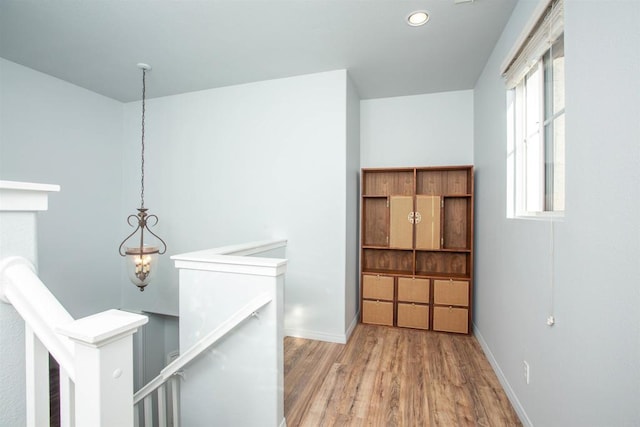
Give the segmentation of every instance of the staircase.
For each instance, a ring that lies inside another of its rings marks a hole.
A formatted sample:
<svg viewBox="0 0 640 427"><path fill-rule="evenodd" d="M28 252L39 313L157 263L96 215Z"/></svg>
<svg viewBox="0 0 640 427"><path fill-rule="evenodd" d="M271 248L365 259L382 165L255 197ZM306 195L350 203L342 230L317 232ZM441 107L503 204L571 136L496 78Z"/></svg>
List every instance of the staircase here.
<svg viewBox="0 0 640 427"><path fill-rule="evenodd" d="M0 386L0 400L17 411L0 410L0 425L49 426L49 356L59 364L60 425L65 426L209 426L213 422L218 425L285 426L283 396L283 341L282 312L284 278L286 259L268 257L284 254L285 240L257 242L172 256L180 275L180 355L161 371L159 375L134 394L132 335L149 320L145 315L118 310L111 310L74 320L40 280L33 262L36 258L35 213L47 209L47 193L60 190L56 186L0 181L0 301L0 338L2 342L2 360L10 365L23 366L22 372L6 366ZM16 212L23 225L15 228ZM11 245L21 239L27 239L27 244ZM9 211L12 221L2 220Z"/></svg>

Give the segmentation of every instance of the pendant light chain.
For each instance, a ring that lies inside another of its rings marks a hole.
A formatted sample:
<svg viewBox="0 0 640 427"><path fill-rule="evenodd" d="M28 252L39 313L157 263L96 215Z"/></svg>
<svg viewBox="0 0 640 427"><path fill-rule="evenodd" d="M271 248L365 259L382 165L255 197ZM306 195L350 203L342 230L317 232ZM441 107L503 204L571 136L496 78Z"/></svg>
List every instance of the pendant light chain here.
<svg viewBox="0 0 640 427"><path fill-rule="evenodd" d="M141 185L140 194L141 204L137 214L127 216L127 222L130 226L135 228L121 243L118 250L120 255L127 258L129 279L142 291L149 284L153 272L157 271L157 256L166 253L167 246L163 239L149 229L158 223L158 217L153 214L149 214L144 206L145 154L145 124L146 102L146 72L152 68L148 65L140 62L137 67L142 69L142 102L141 139ZM151 241L147 240L151 237Z"/></svg>
<svg viewBox="0 0 640 427"><path fill-rule="evenodd" d="M146 87L145 77L146 75L146 69L143 68L142 95L142 116L141 133L142 137L141 144L141 209L144 209L144 172L145 156L144 158L145 150L145 109Z"/></svg>

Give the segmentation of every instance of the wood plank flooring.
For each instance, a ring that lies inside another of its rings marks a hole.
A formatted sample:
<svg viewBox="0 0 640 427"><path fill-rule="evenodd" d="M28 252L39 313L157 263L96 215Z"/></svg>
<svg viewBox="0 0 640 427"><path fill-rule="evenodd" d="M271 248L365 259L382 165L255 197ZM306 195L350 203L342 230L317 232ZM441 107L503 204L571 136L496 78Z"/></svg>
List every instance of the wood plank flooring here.
<svg viewBox="0 0 640 427"><path fill-rule="evenodd" d="M347 345L286 337L284 342L285 376L285 414L288 427L335 426L379 426L388 427L441 426L445 427L464 426L522 426L475 337L360 324L356 328Z"/></svg>

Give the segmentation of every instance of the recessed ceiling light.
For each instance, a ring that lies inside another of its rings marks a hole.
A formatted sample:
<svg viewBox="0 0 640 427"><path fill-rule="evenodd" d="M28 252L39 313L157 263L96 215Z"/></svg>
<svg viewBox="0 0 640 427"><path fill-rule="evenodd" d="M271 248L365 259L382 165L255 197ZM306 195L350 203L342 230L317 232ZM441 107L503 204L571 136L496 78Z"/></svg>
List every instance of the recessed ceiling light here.
<svg viewBox="0 0 640 427"><path fill-rule="evenodd" d="M419 26L423 25L427 23L429 19L429 15L427 11L421 10L417 11L415 11L408 15L407 20L408 25L413 26Z"/></svg>

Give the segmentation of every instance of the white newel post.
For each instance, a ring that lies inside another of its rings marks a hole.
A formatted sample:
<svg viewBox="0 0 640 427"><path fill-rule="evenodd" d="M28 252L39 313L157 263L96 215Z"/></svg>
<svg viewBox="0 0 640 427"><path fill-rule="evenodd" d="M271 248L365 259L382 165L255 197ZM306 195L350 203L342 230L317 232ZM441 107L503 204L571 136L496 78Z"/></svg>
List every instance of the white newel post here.
<svg viewBox="0 0 640 427"><path fill-rule="evenodd" d="M48 355L43 349L42 344L29 328L25 328L23 320L12 305L0 302L0 365L3 371L0 375L0 425L49 425L48 380ZM56 185L6 181L0 181L0 260L18 256L29 260L33 265L37 265L37 252L36 219L37 213L48 209L48 194L60 191L60 187Z"/></svg>
<svg viewBox="0 0 640 427"><path fill-rule="evenodd" d="M48 209L48 192L59 191L59 186L5 181L0 181L0 302L0 426L18 426L37 427L49 425L49 352L57 359L60 365L61 426L94 427L133 427L133 351L132 334L149 320L146 316L117 310L110 310L75 321L37 276L36 213Z"/></svg>
<svg viewBox="0 0 640 427"><path fill-rule="evenodd" d="M122 427L133 426L133 347L132 336L139 327L147 323L148 318L142 315L116 310L110 310L77 320L67 325L57 328L59 333L68 337L75 342L75 371L76 375L75 388L75 420L78 426L117 426Z"/></svg>

